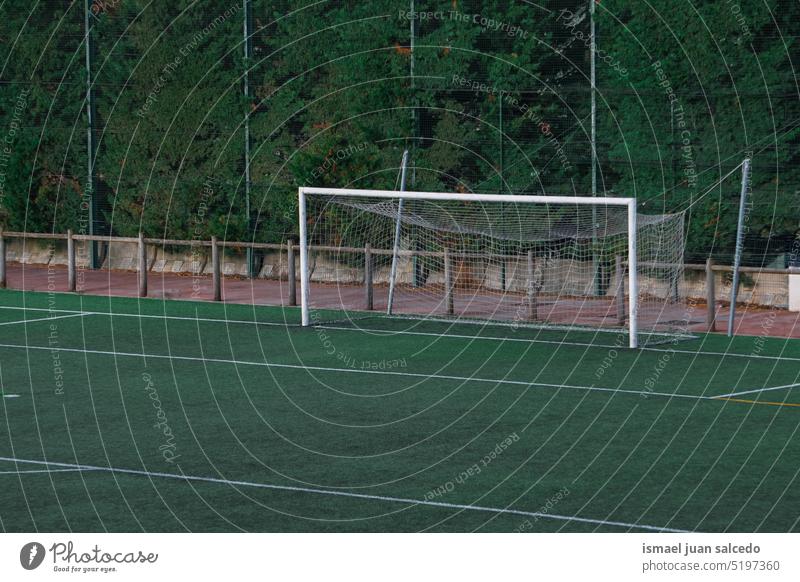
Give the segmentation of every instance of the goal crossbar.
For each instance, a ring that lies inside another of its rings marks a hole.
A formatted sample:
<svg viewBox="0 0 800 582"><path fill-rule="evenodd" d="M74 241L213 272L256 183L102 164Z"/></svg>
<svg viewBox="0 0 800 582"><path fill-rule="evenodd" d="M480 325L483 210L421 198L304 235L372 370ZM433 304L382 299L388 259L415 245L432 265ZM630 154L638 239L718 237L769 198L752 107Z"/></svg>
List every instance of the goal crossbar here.
<svg viewBox="0 0 800 582"><path fill-rule="evenodd" d="M392 190L344 189L309 187L300 187L299 192L300 196L307 195L332 196L344 196L370 198L415 199L423 200L456 201L531 203L592 205L596 206L609 205L634 207L635 213L635 198L609 197L575 196L508 195L490 194L470 194Z"/></svg>
<svg viewBox="0 0 800 582"><path fill-rule="evenodd" d="M505 195L493 194L473 194L387 190L300 187L298 191L299 215L301 304L302 326L311 326L310 305L310 279L308 253L308 218L305 198L312 196L372 198L442 201L485 202L506 202L518 204L556 204L596 206L623 206L627 208L628 284L628 316L629 348L638 348L638 324L637 320L638 306L637 243L637 211L635 198L579 196Z"/></svg>

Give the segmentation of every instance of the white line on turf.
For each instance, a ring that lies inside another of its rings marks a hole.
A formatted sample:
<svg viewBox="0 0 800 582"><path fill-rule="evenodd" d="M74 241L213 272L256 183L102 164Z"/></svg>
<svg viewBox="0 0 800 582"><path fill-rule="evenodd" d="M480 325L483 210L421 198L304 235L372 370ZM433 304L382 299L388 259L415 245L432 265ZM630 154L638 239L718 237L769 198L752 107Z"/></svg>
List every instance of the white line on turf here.
<svg viewBox="0 0 800 582"><path fill-rule="evenodd" d="M96 469L86 468L66 468L62 469L52 469L30 470L1 471L0 470L0 475L11 475L34 474L64 473L69 472L83 472L96 471Z"/></svg>
<svg viewBox="0 0 800 582"><path fill-rule="evenodd" d="M265 326L288 327L293 324L284 322L265 322L250 320L239 320L215 318L208 318L189 316L175 316L146 314L88 311L66 310L54 310L43 308L22 307L8 306L0 306L0 309L28 311L49 311L74 314L79 315L95 315L113 317L127 317L147 319L187 321L194 322L213 322L231 324L261 325Z"/></svg>
<svg viewBox="0 0 800 582"><path fill-rule="evenodd" d="M392 331L359 327L355 328L348 328L322 325L318 328L339 331L351 331L366 332L389 336L394 334L436 337L443 339L459 339L504 342L535 343L561 345L580 347L606 348L627 350L626 346L620 347L620 345L600 344L592 342L578 342L497 336L490 336L459 334L452 333L448 331L444 333L424 332L402 330L398 331ZM732 352L717 352L685 350L672 348L663 343L661 348L649 347L640 347L633 351L647 351L663 353L675 353L696 356L696 355L761 359L787 361L800 361L800 358L781 356L773 356L757 354L743 354ZM575 329L576 332L587 331Z"/></svg>
<svg viewBox="0 0 800 582"><path fill-rule="evenodd" d="M366 332L382 334L389 336L396 335L411 335L437 337L443 339L451 339L483 341L533 343L551 344L559 346L606 348L620 349L620 345L602 344L591 342L578 342L497 336L490 336L443 333L397 330L393 331L356 327L350 328L330 326L315 326L319 328L340 331L361 333ZM237 320L213 318L106 312L82 312L66 310L54 310L59 312L114 317L122 317L199 322L213 322L227 324L237 324L282 327L292 327L294 324L283 322L264 322L249 320ZM800 357L778 356L773 356L761 354L743 354L731 352L719 352L684 350L667 347L658 348L652 347L639 347L639 351L667 352L680 354L756 359L787 361L795 361L800 362ZM0 306L0 309L5 309L39 311L52 311L48 309L8 306Z"/></svg>
<svg viewBox="0 0 800 582"><path fill-rule="evenodd" d="M719 396L700 396L688 394L670 393L589 386L558 384L501 379L495 379L474 377L378 370L340 368L260 362L214 358L170 355L121 352L58 347L54 348L43 346L37 346L9 344L0 344L0 348L31 350L39 350L81 353L114 356L204 362L289 369L356 374L386 375L429 379L513 385L517 386L550 388L638 395L656 396L668 398L680 398L696 400L716 400Z"/></svg>
<svg viewBox="0 0 800 582"><path fill-rule="evenodd" d="M736 397L744 395L753 394L784 389L790 389L800 387L800 383L793 383L780 386L767 387L725 394L715 397L718 398L727 398Z"/></svg>
<svg viewBox="0 0 800 582"><path fill-rule="evenodd" d="M6 398L10 399L14 398L18 398L21 396L18 394L4 394L3 397Z"/></svg>
<svg viewBox="0 0 800 582"><path fill-rule="evenodd" d="M634 394L706 400L711 400L765 391L795 387L799 384L763 388L722 395L698 396L693 395L598 387L540 383L533 383L520 381L439 375L416 374L401 372L345 369L231 360L148 354L143 354L58 348L58 350L107 355L174 359L284 368L289 368L350 373L386 374L393 375L491 383L546 387ZM554 342L543 340L450 334L439 334L423 332L393 332L360 328L346 328L330 326L320 326L321 328L340 331L375 332L391 335L398 333L416 335L434 336L444 338L535 343L555 343L576 346L599 347L616 347L587 343ZM103 312L76 312L74 316L93 315L132 317L244 324L253 324L286 327L283 323L170 316L107 313ZM638 349L650 351L708 355L771 359L771 360L800 361L800 358L729 353L707 352L696 352L688 350L645 348ZM0 343L0 347L38 349L52 349L38 346L23 346ZM5 306L0 309L23 309ZM37 310L37 308L23 308L29 310ZM45 312L50 310L38 309Z"/></svg>
<svg viewBox="0 0 800 582"><path fill-rule="evenodd" d="M661 532L680 533L689 533L685 530L632 523L528 511L512 509L429 501L389 496L365 494L323 489L242 481L219 478L128 469L46 461L21 459L10 457L0 457L0 461L69 468L76 470L86 470L190 481L291 492L334 496L358 499L453 509L511 515L589 524L593 525Z"/></svg>
<svg viewBox="0 0 800 582"><path fill-rule="evenodd" d="M94 314L91 312L78 312L65 315L57 316L52 316L44 317L36 319L28 319L16 321L6 322L1 322L0 326L4 326L11 325L33 323L38 322L77 317L81 317Z"/></svg>

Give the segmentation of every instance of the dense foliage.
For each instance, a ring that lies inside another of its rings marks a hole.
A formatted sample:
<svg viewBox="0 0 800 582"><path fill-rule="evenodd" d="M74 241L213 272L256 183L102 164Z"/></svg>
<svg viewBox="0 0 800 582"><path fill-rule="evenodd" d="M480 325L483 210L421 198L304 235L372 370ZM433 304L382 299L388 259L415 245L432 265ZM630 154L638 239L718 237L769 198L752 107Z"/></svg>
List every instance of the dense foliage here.
<svg viewBox="0 0 800 582"><path fill-rule="evenodd" d="M246 3L215 0L156 2L141 0L94 0L90 5L96 155L93 193L88 180L84 1L10 2L2 3L0 90L3 140L0 156L0 218L5 229L58 231L87 228L87 197L95 198L95 230L130 236L140 231L152 236L277 241L296 232L296 189L300 184L394 188L403 149L412 149L414 188L430 190L530 193L583 193L591 191L589 8L586 1L451 0L443 2L399 2L251 0L251 59L245 60L243 25ZM691 209L687 220L690 252L730 251L738 202L738 172L707 193L750 152L754 157L752 208L747 217L750 236L791 237L800 229L800 3L775 0L738 4L729 0L702 2L604 0L596 6L598 53L598 192L639 197L644 211L669 212ZM248 113L251 138L251 217L246 214L244 171L244 120ZM244 72L249 71L250 99L243 97ZM412 22L416 30L414 51L410 46Z"/></svg>

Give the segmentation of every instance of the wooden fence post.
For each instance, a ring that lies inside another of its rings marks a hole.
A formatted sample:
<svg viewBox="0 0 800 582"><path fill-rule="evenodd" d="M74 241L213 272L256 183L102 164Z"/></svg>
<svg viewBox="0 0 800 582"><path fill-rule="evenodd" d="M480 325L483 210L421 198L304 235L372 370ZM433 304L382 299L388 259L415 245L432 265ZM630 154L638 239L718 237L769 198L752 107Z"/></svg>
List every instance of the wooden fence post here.
<svg viewBox="0 0 800 582"><path fill-rule="evenodd" d="M367 310L374 310L373 278L373 263L372 259L371 246L367 243L364 250L365 254L364 281L365 279L365 301Z"/></svg>
<svg viewBox="0 0 800 582"><path fill-rule="evenodd" d="M706 266L705 270L706 276L706 297L707 307L706 326L708 331L712 332L716 330L716 294L715 275L713 269L714 261L709 257L706 262Z"/></svg>
<svg viewBox="0 0 800 582"><path fill-rule="evenodd" d="M625 301L624 268L623 257L620 255L615 255L616 290L615 298L617 323L621 326L625 325L626 318Z"/></svg>
<svg viewBox="0 0 800 582"><path fill-rule="evenodd" d="M452 269L450 255L448 247L444 247L444 254L445 300L448 315L454 315L454 310L453 286L452 273Z"/></svg>
<svg viewBox="0 0 800 582"><path fill-rule="evenodd" d="M5 240L2 229L0 229L0 288L7 288L6 260L6 249Z"/></svg>
<svg viewBox="0 0 800 582"><path fill-rule="evenodd" d="M148 292L147 269L147 251L142 232L139 232L138 249L138 297L146 297Z"/></svg>
<svg viewBox="0 0 800 582"><path fill-rule="evenodd" d="M680 288L679 286L680 282L679 277L677 272L673 277L670 277L670 286L671 298L673 303L678 303L680 298Z"/></svg>
<svg viewBox="0 0 800 582"><path fill-rule="evenodd" d="M536 293L536 287L534 261L533 251L529 250L527 253L527 279L528 287L527 291L528 295L528 319L532 321L538 320L538 303Z"/></svg>
<svg viewBox="0 0 800 582"><path fill-rule="evenodd" d="M213 236L211 241L212 251L212 275L213 297L213 301L221 301L222 297L221 288L221 275L220 252L216 236Z"/></svg>
<svg viewBox="0 0 800 582"><path fill-rule="evenodd" d="M75 243L72 230L68 228L67 235L67 258L68 280L68 292L76 292L76 279L77 281L76 270Z"/></svg>
<svg viewBox="0 0 800 582"><path fill-rule="evenodd" d="M295 255L293 243L291 239L287 239L287 256L288 284L289 306L297 306L296 283L296 276Z"/></svg>

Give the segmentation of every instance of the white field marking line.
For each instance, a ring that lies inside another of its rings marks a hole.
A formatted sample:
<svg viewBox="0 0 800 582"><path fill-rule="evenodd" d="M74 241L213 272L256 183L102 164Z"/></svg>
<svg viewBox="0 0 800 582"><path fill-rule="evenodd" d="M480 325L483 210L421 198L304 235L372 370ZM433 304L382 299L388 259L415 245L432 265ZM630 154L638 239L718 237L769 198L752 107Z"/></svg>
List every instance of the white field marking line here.
<svg viewBox="0 0 800 582"><path fill-rule="evenodd" d="M171 320L179 320L195 322L198 321L228 323L287 327L292 324L277 322L262 322L250 320L235 320L215 318L206 318L182 316L175 316L129 313L101 312L93 311L61 310L53 310L46 308L18 307L11 306L0 306L0 309L28 311L46 311L64 313L79 315L96 315L112 317L128 317L148 319Z"/></svg>
<svg viewBox="0 0 800 582"><path fill-rule="evenodd" d="M780 386L768 387L744 391L731 393L718 396L714 398L725 398L736 397L744 395L753 394L777 390L784 389L789 389L793 388L800 387L800 383L789 384Z"/></svg>
<svg viewBox="0 0 800 582"><path fill-rule="evenodd" d="M80 317L88 315L92 315L95 313L89 312L77 312L66 315L58 316L51 316L35 319L29 319L17 321L5 322L0 323L0 326L31 323L43 321L49 321L59 319L69 318L76 317Z"/></svg>
<svg viewBox="0 0 800 582"><path fill-rule="evenodd" d="M537 343L563 345L581 347L612 348L624 351L628 349L627 346L612 345L581 342L572 342L556 340L548 340L494 336L480 336L456 334L447 332L441 334L430 332L421 332L400 330L395 331L365 328L351 328L328 326L317 326L322 329L341 331L358 331L369 332L389 336L396 334L401 335L433 336L443 339L462 339L507 342ZM638 347L638 351L649 351L661 353L678 353L682 354L748 358L787 361L800 361L800 357L773 356L754 354L742 354L731 352L713 352L684 350L669 348Z"/></svg>
<svg viewBox="0 0 800 582"><path fill-rule="evenodd" d="M397 372L343 369L229 360L146 354L139 354L58 348L64 351L140 357L166 358L273 367L294 368L323 371L335 371L353 373L382 373L394 375L437 378L442 379L513 384L517 385L549 387L599 391L620 392L634 394L645 394L657 396L699 399L717 399L763 391L776 390L800 385L791 385L765 388L733 394L706 396L699 396L595 387L540 383L532 383L519 381L486 379L439 375L431 375ZM442 338L553 344L603 348L619 348L614 346L586 343L486 336L474 336L455 334L438 334L430 332L393 331L360 328L347 328L331 326L319 326L320 328L338 331L373 332L389 336L396 334L432 336ZM287 327L285 323L171 316L128 314L118 314L103 312L85 312L58 310L75 314L63 317L90 315L102 315L110 317L129 317L211 322L275 326ZM788 361L800 361L800 358L712 352L699 352L684 350L648 348L639 348L644 351L683 353L681 354L700 355L728 356ZM39 349L51 349L41 347L0 344L0 347ZM0 305L0 309L21 309L43 311L51 311L43 308L19 308Z"/></svg>
<svg viewBox="0 0 800 582"><path fill-rule="evenodd" d="M0 471L0 475L11 475L34 474L43 474L56 473L69 472L96 471L96 469L88 468L66 468L62 469L52 469L30 470L2 471Z"/></svg>
<svg viewBox="0 0 800 582"><path fill-rule="evenodd" d="M4 461L69 468L75 470L81 470L116 473L150 477L157 477L187 481L192 481L272 490L333 496L378 501L473 511L496 513L555 520L651 531L677 533L689 533L689 531L648 525L562 515L492 507L460 504L387 496L356 493L313 488L252 482L209 477L138 470L67 463L0 457L0 461Z"/></svg>
<svg viewBox="0 0 800 582"><path fill-rule="evenodd" d="M508 342L537 343L563 345L579 347L626 349L617 345L612 345L592 343L505 337L499 336L479 336L444 333L384 330L365 328L351 328L328 326L314 326L324 329L355 332L370 332L387 335L408 335L431 336L447 339L461 339ZM240 324L283 327L300 327L298 325L276 322L263 322L248 320L234 320L214 318L207 318L142 314L61 310L52 310L44 308L37 308L6 306L0 306L0 309L29 310L36 311L52 311L88 315L97 315L111 317L128 317L170 320L213 322L229 324ZM636 350L662 353L667 352L692 355L700 355L747 358L786 361L800 361L800 357L776 356L757 354L742 354L730 352L712 352L672 349L666 349L641 347Z"/></svg>
<svg viewBox="0 0 800 582"><path fill-rule="evenodd" d="M359 333L364 332L371 332L390 337L394 335L408 335L489 341L500 341L566 345L576 347L619 348L619 346L593 343L504 337L500 336L478 336L446 333L442 334L430 332L419 332L400 330L384 330L356 327L351 328L325 325L318 325L313 328ZM241 320L179 316L101 312L82 312L66 310L57 310L61 312L89 315L95 315L111 317L129 317L151 319L187 321L194 322L211 322L229 324L237 324L280 327L299 327L299 324L295 325L284 322L264 322L248 320ZM41 311L50 311L50 309L6 306L0 306L0 309L11 309ZM686 351L685 353L694 354L699 352ZM654 348L639 348L652 350ZM580 330L567 330L571 331L582 331Z"/></svg>
<svg viewBox="0 0 800 582"><path fill-rule="evenodd" d="M700 396L688 394L654 392L643 390L631 390L616 388L559 384L513 380L417 373L382 370L368 370L311 366L213 358L203 358L187 356L120 352L58 347L32 346L9 344L0 344L0 348L57 351L125 357L146 358L218 363L276 368L359 374L388 375L419 378L448 380L464 382L474 382L523 386L527 387L562 388L576 390L618 393L640 395L659 396L669 398L682 398L696 400L717 400L719 396Z"/></svg>
<svg viewBox="0 0 800 582"><path fill-rule="evenodd" d="M3 394L3 397L6 398L12 399L13 398L18 398L21 396L18 394Z"/></svg>

